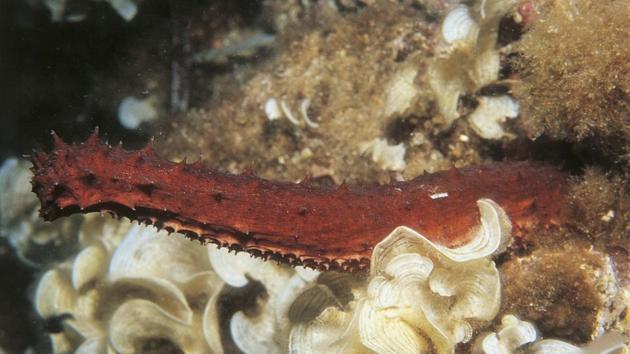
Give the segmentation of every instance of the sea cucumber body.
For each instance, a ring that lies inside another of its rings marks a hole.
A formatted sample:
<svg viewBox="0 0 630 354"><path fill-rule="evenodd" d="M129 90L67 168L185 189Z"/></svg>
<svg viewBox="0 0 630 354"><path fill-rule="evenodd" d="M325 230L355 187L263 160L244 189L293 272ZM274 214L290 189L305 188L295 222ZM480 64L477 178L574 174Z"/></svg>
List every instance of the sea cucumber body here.
<svg viewBox="0 0 630 354"><path fill-rule="evenodd" d="M562 224L566 217L567 175L552 167L519 163L503 163L465 168L422 176L410 181L377 186L349 187L316 187L303 182L299 184L269 181L250 175L236 175L212 171L200 164L173 163L155 155L150 147L139 151L130 151L101 144L95 134L84 143L68 145L55 137L55 149L50 153L37 152L32 158L34 166L33 188L42 202L41 216L49 220L78 212L106 211L182 233L194 238L249 252L255 255L323 269L359 270L367 268L373 247L398 226L404 225L413 228L433 241L446 246L453 247L466 243L480 222L476 202L479 198L490 198L500 205L511 219L514 237L522 237L533 228Z"/></svg>

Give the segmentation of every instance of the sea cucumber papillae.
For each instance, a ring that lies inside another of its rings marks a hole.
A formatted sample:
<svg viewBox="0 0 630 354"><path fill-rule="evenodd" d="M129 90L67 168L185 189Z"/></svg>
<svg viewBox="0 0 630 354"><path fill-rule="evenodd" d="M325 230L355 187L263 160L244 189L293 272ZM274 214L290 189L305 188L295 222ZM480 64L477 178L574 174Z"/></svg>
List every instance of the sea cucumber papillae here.
<svg viewBox="0 0 630 354"><path fill-rule="evenodd" d="M504 209L513 224L513 237L522 238L532 229L562 224L568 219L567 202L567 175L554 167L527 163L500 163L470 167L421 176L410 181L396 182L379 186L359 186L321 187L303 183L273 182L249 174L237 175L212 171L199 162L192 164L170 162L156 155L150 146L140 151L130 151L100 143L97 131L85 143L69 145L54 135L54 149L51 153L37 152L33 155L33 190L42 202L41 215L49 220L75 213L104 211L155 225L159 228L180 232L190 237L296 265L305 265L321 269L360 270L368 268L373 247L398 226L408 226L435 242L452 248L466 243L480 222L476 201L482 198L492 199Z"/></svg>

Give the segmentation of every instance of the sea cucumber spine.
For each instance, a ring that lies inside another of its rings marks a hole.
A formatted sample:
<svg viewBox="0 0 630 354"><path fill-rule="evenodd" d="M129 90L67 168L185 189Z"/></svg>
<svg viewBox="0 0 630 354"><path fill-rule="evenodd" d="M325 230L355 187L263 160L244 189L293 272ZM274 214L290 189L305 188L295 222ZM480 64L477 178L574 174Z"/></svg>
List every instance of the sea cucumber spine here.
<svg viewBox="0 0 630 354"><path fill-rule="evenodd" d="M37 152L31 157L34 175L32 185L42 204L40 212L45 219L50 220L76 213L109 212L171 231L176 231L198 240L212 242L238 251L243 250L257 256L279 260L294 265L305 265L320 269L361 270L368 268L372 249L397 226L408 226L441 245L453 247L466 243L479 222L476 200L483 198L492 199L505 210L513 225L513 237L524 237L533 229L563 224L567 221L567 175L554 167L524 163L501 163L470 167L421 176L410 181L377 186L335 187L318 187L305 183L273 182L249 174L237 175L210 170L200 162L192 164L170 162L156 155L150 145L139 151L130 151L100 143L97 131L82 144L67 144L53 134L54 148L51 153ZM437 192L445 198L432 198Z"/></svg>

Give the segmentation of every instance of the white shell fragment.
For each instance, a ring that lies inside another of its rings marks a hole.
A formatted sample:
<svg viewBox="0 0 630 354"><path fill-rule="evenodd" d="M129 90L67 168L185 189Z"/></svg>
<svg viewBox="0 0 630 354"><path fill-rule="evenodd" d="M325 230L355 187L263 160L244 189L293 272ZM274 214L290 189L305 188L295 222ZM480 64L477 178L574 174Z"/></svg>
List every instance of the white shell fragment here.
<svg viewBox="0 0 630 354"><path fill-rule="evenodd" d="M449 196L448 192L440 192L438 193L434 193L428 196L433 200L442 199L449 197L447 196Z"/></svg>
<svg viewBox="0 0 630 354"><path fill-rule="evenodd" d="M468 118L471 126L482 138L489 139L499 139L510 135L504 131L501 125L507 118L516 118L519 113L519 105L514 99L506 95L494 97L480 97L478 106L475 110Z"/></svg>
<svg viewBox="0 0 630 354"><path fill-rule="evenodd" d="M319 128L319 124L309 116L309 110L311 103L310 99L306 98L300 100L298 110L300 116L296 117L285 100L278 101L273 96L265 101L264 108L265 115L269 121L274 121L284 117L295 126L302 127L305 125L310 128L315 129ZM301 116L301 120L297 118Z"/></svg>
<svg viewBox="0 0 630 354"><path fill-rule="evenodd" d="M283 117L283 114L277 101L275 98L271 97L265 102L264 109L266 116L269 121L273 121L279 119Z"/></svg>
<svg viewBox="0 0 630 354"><path fill-rule="evenodd" d="M284 115L293 125L300 126L301 124L299 120L294 116L291 110L288 106L284 100L281 100L280 105L280 107Z"/></svg>
<svg viewBox="0 0 630 354"><path fill-rule="evenodd" d="M157 106L158 102L156 98L152 96L150 96L144 99L136 99L135 97L129 96L122 100L118 107L118 118L121 125L125 128L131 130L137 129L142 123L154 121L158 118L158 108Z"/></svg>
<svg viewBox="0 0 630 354"><path fill-rule="evenodd" d="M545 339L537 341L527 348L526 354L545 354L549 353L554 354L626 354L630 352L630 348L625 343L627 338L616 332L609 332L582 347L563 341L555 339Z"/></svg>
<svg viewBox="0 0 630 354"><path fill-rule="evenodd" d="M446 42L450 44L476 35L479 27L471 15L468 6L463 5L459 5L449 12L446 16L442 24L441 31L443 37Z"/></svg>
<svg viewBox="0 0 630 354"><path fill-rule="evenodd" d="M319 128L319 124L310 119L309 114L308 116L308 111L311 103L309 99L303 99L300 103L300 112L304 121L308 127L312 128L314 129Z"/></svg>
<svg viewBox="0 0 630 354"><path fill-rule="evenodd" d="M371 155L371 160L384 170L397 171L401 171L405 169L406 165L404 158L406 150L403 143L390 146L386 139L380 138L376 138L369 142L361 144L359 148L360 153Z"/></svg>

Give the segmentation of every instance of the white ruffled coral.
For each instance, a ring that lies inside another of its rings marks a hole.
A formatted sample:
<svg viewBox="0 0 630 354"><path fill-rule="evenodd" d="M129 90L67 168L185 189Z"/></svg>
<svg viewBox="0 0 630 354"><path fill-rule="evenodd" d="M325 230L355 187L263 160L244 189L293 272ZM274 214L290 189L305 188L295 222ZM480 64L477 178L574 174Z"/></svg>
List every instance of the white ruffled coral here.
<svg viewBox="0 0 630 354"><path fill-rule="evenodd" d="M628 349L624 342L624 338L621 334L612 332L601 336L582 348L568 342L555 339L541 339L540 334L532 322L523 321L512 315L506 315L502 319L499 329L495 332L481 334L476 340L472 350L472 354L511 354L515 353L534 354L545 354L549 353L558 354L593 354L597 353L616 354L621 354L628 353Z"/></svg>
<svg viewBox="0 0 630 354"><path fill-rule="evenodd" d="M538 336L537 328L532 324L528 322L519 320L516 316L511 315L507 315L502 318L500 329L495 333L491 333L479 336L476 341L473 350L473 354L507 354L512 353L518 348L528 343L534 342Z"/></svg>
<svg viewBox="0 0 630 354"><path fill-rule="evenodd" d="M232 256L226 249L219 249L214 246L208 246L209 258L213 268L222 279L231 286L242 287L253 281L258 281L265 287L266 296L258 304L258 309L252 313L243 310L235 312L230 321L230 332L235 343L242 352L249 353L281 353L287 350L290 325L288 318L288 311L295 298L316 278L319 273L313 270L298 267L294 269L258 259L252 257L246 253L239 253Z"/></svg>
<svg viewBox="0 0 630 354"><path fill-rule="evenodd" d="M3 162L0 168L0 237L6 237L20 259L30 266L39 268L67 258L76 249L79 237L78 233L84 219L80 216L74 216L57 220L53 222L46 222L39 217L39 202L35 194L31 192L30 180L32 176L30 169L31 163L24 160L9 158Z"/></svg>
<svg viewBox="0 0 630 354"><path fill-rule="evenodd" d="M429 83L435 95L440 113L445 119L447 127L451 125L453 121L459 117L458 104L460 96L466 94L472 94L484 86L497 80L500 67L500 54L496 47L499 21L516 5L516 0L478 0L474 6L459 5L453 8L444 18L441 29L441 40L437 49L437 54L429 68Z"/></svg>
<svg viewBox="0 0 630 354"><path fill-rule="evenodd" d="M106 352L136 353L145 351L156 341L165 341L187 353L222 353L216 307L217 294L224 283L211 269L204 246L190 242L180 235L169 236L164 232L157 232L154 228L95 217L85 223L82 230L82 250L73 260L63 263L44 274L36 290L35 300L38 313L44 318L64 316L64 331L51 336L54 353L67 353L75 351L81 353Z"/></svg>
<svg viewBox="0 0 630 354"><path fill-rule="evenodd" d="M353 310L357 305L353 304L348 312L336 307L328 307L323 310L319 316L310 322L295 324L291 329L289 341L289 352L296 354L326 353L335 354L356 354L368 352L368 349L361 343L361 339L358 335L358 325L359 313Z"/></svg>
<svg viewBox="0 0 630 354"><path fill-rule="evenodd" d="M376 246L372 255L370 277L366 281L346 275L331 276L300 267L294 268L252 258L247 253L231 254L224 249L192 243L179 235L169 236L152 228L89 215L78 233L82 251L73 259L61 264L44 274L38 285L35 298L37 311L44 318L63 318L63 332L51 334L54 353L143 352L157 345L169 345L187 353L223 353L220 323L229 323L228 331L239 349L247 353L368 353L453 353L456 344L470 340L474 329L496 317L500 303L500 280L498 271L491 257L504 250L510 239L511 225L504 211L493 200L481 199L478 203L481 218L468 243L455 249L437 245L414 230L400 226ZM525 347L529 353L566 352L583 349L557 340L540 340L534 325L506 315L499 330L478 337L473 348L478 353L512 353ZM238 306L228 322L222 321L219 300L224 282L234 288L245 289L254 281L263 285L264 291L254 310ZM605 336L593 343L623 353L620 338Z"/></svg>
<svg viewBox="0 0 630 354"><path fill-rule="evenodd" d="M440 353L452 353L456 344L470 340L474 328L469 320L490 321L497 315L500 303L500 279L498 271L490 256L505 249L511 230L511 224L502 209L491 200L482 199L478 201L481 217L481 222L471 241L462 247L451 249L437 245L413 230L406 227L397 228L375 248L372 257L370 276L365 296L357 301L356 308L345 312L329 307L310 323L293 326L289 347L309 352L366 352L370 350L379 353L426 353L434 350ZM337 333L330 338L329 333Z"/></svg>

